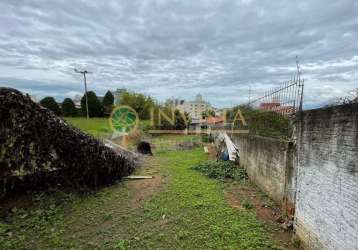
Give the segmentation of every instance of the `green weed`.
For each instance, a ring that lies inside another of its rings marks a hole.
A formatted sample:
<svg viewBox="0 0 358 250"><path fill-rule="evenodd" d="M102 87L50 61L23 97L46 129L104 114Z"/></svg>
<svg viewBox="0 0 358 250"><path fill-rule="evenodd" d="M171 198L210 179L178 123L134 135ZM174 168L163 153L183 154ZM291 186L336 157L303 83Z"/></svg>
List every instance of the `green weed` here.
<svg viewBox="0 0 358 250"><path fill-rule="evenodd" d="M192 167L193 170L196 170L201 172L208 176L209 178L222 179L228 178L240 180L245 179L247 179L247 175L245 170L237 165L233 162L229 161L206 161L208 162L201 163Z"/></svg>
<svg viewBox="0 0 358 250"><path fill-rule="evenodd" d="M247 209L251 209L255 207L254 206L249 200L245 199L242 201L242 206Z"/></svg>

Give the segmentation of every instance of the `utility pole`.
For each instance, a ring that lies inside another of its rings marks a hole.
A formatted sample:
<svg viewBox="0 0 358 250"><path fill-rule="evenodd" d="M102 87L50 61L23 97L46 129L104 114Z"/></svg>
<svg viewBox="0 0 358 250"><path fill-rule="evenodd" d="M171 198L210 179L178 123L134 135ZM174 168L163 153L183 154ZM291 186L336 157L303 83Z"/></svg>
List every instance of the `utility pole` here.
<svg viewBox="0 0 358 250"><path fill-rule="evenodd" d="M86 74L90 73L92 73L85 70L84 71L80 71L76 69L73 70L77 73L78 73L82 74L84 78L85 92L86 108L86 115L88 120L89 118L88 102L87 93L87 87L86 78Z"/></svg>

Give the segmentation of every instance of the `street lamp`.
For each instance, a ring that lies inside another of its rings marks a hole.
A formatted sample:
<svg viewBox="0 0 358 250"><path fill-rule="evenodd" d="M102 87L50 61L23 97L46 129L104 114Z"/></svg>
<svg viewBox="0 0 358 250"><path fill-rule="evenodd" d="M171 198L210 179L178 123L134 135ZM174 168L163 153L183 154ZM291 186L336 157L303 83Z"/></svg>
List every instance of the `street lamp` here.
<svg viewBox="0 0 358 250"><path fill-rule="evenodd" d="M89 119L88 103L87 92L86 76L86 74L92 73L85 70L84 71L80 71L76 69L73 70L77 73L83 74L84 79L85 91L86 107L86 111L87 119Z"/></svg>

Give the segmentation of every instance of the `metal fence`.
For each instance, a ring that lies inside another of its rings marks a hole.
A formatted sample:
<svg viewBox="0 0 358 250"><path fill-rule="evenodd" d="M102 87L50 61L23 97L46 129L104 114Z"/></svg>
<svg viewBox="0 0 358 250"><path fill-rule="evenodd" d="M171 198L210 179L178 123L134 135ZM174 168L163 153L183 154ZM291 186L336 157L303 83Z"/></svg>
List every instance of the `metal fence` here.
<svg viewBox="0 0 358 250"><path fill-rule="evenodd" d="M250 134L256 134L265 136L285 138L290 139L292 136L293 127L292 126L292 121L302 109L303 95L304 81L300 76L300 72L298 71L297 75L290 80L283 83L279 86L268 90L258 97L248 103L248 107L252 110L252 114L249 118L249 128Z"/></svg>
<svg viewBox="0 0 358 250"><path fill-rule="evenodd" d="M299 75L292 79L280 85L279 87L273 88L267 91L261 96L248 103L249 106L255 108L265 111L269 111L279 115L288 117L296 114L297 112L302 110L304 80L300 79Z"/></svg>

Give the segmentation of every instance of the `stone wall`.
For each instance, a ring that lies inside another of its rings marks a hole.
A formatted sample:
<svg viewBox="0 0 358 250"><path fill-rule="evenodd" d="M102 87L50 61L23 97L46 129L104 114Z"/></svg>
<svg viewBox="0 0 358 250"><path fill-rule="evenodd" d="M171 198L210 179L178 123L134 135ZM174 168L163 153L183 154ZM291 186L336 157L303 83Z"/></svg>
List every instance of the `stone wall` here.
<svg viewBox="0 0 358 250"><path fill-rule="evenodd" d="M238 146L240 153L240 164L245 167L250 178L252 180L268 195L279 204L286 208L289 213L294 213L295 187L295 171L296 173L295 163L296 153L294 144L288 141L257 136L234 134L230 136L235 144Z"/></svg>
<svg viewBox="0 0 358 250"><path fill-rule="evenodd" d="M50 184L54 185L87 186L91 187L112 182L131 173L134 169L136 164L135 157L130 152L122 150L115 151L93 137L68 124L50 111L31 101L30 97L22 95L19 91L7 88L0 88L0 183L1 187L0 194L12 189L16 189L21 186L24 190L42 185Z"/></svg>
<svg viewBox="0 0 358 250"><path fill-rule="evenodd" d="M295 230L297 235L308 249L358 249L358 104L351 104L321 109L311 110L303 112L302 120L298 125L298 169L295 223Z"/></svg>

